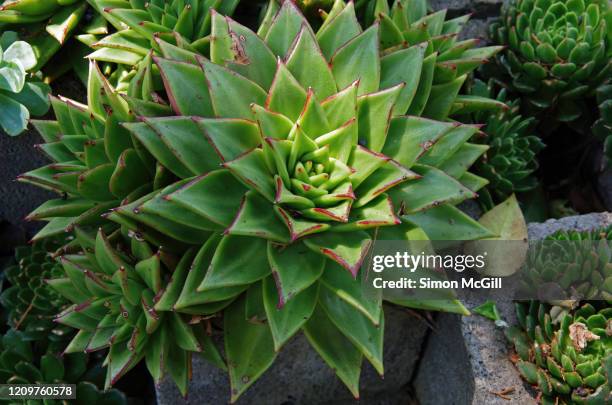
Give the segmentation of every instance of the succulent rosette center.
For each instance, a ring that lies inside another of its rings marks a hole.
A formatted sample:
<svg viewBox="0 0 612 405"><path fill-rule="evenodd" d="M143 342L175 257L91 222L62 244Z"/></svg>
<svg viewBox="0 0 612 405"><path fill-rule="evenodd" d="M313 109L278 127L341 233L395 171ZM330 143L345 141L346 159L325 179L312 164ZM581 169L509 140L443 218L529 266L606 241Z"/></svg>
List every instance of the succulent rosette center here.
<svg viewBox="0 0 612 405"><path fill-rule="evenodd" d="M382 154L374 152L358 144L358 121L355 113L347 120L334 129L325 113L325 106L335 103L340 96L336 94L319 103L313 90L309 88L305 93L305 102L300 114L294 122L284 115L256 105L251 106L256 117L264 115L273 117L287 127L278 132L261 125L262 119L258 120L263 137L262 146L231 162L224 165L245 180L246 184L251 186L274 204L279 214L287 221L289 217L324 222L310 231L327 229L329 222L352 223L351 211L369 204L391 186L417 176ZM249 173L241 173L241 162L252 159L256 155L261 155L268 175L274 180L270 183L273 189L269 191L259 187L249 179ZM397 171L394 181L382 182L375 191L366 182L367 178L379 168L384 166L387 171ZM385 220L378 223L392 225L400 222L394 216L390 202L385 197L375 203L385 200L388 210ZM357 93L359 82L355 82L345 91L352 94L353 104L357 106ZM284 65L279 65L278 74L286 73ZM371 166L366 169L361 165L368 160ZM362 184L366 185L359 192L355 192ZM292 235L291 240L295 239L299 235Z"/></svg>

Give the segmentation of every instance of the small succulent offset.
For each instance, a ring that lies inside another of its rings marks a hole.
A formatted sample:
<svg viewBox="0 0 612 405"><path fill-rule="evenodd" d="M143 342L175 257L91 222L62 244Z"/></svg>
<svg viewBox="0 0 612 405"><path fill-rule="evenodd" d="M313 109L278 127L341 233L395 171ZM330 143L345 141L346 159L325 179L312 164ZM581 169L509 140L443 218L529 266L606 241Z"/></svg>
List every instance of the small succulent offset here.
<svg viewBox="0 0 612 405"><path fill-rule="evenodd" d="M96 65L92 62L89 74L87 106L68 99L51 97L51 105L56 117L55 121L32 120L33 124L46 143L37 146L53 161L49 165L33 170L18 177L19 181L30 183L60 193L61 197L46 202L29 215L26 219L48 221L47 225L35 236L34 240L63 233L78 225L96 227L105 223L100 214L120 204L122 200L129 201L151 192L156 187L165 186L171 174L153 161L151 157L120 123L133 120L132 110L139 111L138 106L145 108L148 104L142 101L131 107L125 99L119 96L104 77Z"/></svg>
<svg viewBox="0 0 612 405"><path fill-rule="evenodd" d="M490 208L497 202L503 201L513 193L530 191L539 184L533 174L538 167L537 155L545 146L538 136L533 134L534 118L525 118L519 114L520 100L508 100L506 88L502 88L496 93L495 84L492 80L487 84L477 79L470 90L472 95L483 97L495 97L497 101L507 104L507 108L501 111L490 111L478 112L472 115L473 122L487 124L482 128L487 137L481 137L481 141L490 147L485 154L478 162L474 170L481 176L489 180L486 189L481 191L480 196L484 205Z"/></svg>
<svg viewBox="0 0 612 405"><path fill-rule="evenodd" d="M612 300L612 228L593 231L560 231L535 244L529 251L521 279L524 291L538 293L538 288L542 288L544 294L550 293L557 294L559 299L599 299Z"/></svg>
<svg viewBox="0 0 612 405"><path fill-rule="evenodd" d="M124 394L120 391L113 389L103 392L98 387L99 374L102 369L98 366L92 366L87 354L83 353L65 354L61 356L54 353L39 354L36 349L22 332L10 330L0 338L0 383L5 384L76 384L76 399L70 401L79 404L109 404L118 405L127 404L127 400ZM44 400L10 401L11 404L46 405L59 405L67 402L62 400L46 399Z"/></svg>
<svg viewBox="0 0 612 405"><path fill-rule="evenodd" d="M166 41L195 52L207 54L210 42L210 10L214 9L231 16L240 0L95 0L88 0L92 7L102 15L117 31L100 39L94 35L79 36L80 40L96 50L87 57L94 60L116 64L116 68L109 79L119 92L126 92L132 78L151 50L160 51L155 38L161 38Z"/></svg>
<svg viewBox="0 0 612 405"><path fill-rule="evenodd" d="M4 283L9 282L10 286L2 291L0 298L0 303L6 313L8 326L18 331L25 340L45 343L49 350L60 353L73 335L73 329L53 322L55 315L66 307L69 303L53 289L46 284L46 280L60 277L63 273L61 267L51 256L49 252L59 247L59 243L52 239L35 243L31 246L18 247L15 252L15 264L4 269Z"/></svg>
<svg viewBox="0 0 612 405"><path fill-rule="evenodd" d="M584 96L590 96L597 87L609 79L612 69L612 31L609 26L612 19L610 6L608 0L513 0L503 8L501 21L491 25L491 38L498 43L507 45L508 49L499 59L504 69L511 75L513 88L522 94L525 108L536 113L546 113L542 116L557 122L570 122L579 118L585 109Z"/></svg>
<svg viewBox="0 0 612 405"><path fill-rule="evenodd" d="M506 334L514 345L518 357L516 365L522 377L541 392L541 404L567 404L602 405L610 403L612 370L612 308L604 301L587 302L578 309L570 310L554 307L536 301L516 303L516 309L519 326L507 329Z"/></svg>
<svg viewBox="0 0 612 405"><path fill-rule="evenodd" d="M83 0L4 0L0 6L0 31L7 28L19 31L20 35L32 46L37 60L34 71L40 70L60 49L70 38L85 15L87 8L87 3Z"/></svg>
<svg viewBox="0 0 612 405"><path fill-rule="evenodd" d="M0 106L0 128L9 135L14 136L18 135L26 129L31 114L37 116L43 115L49 110L49 102L47 98L50 91L49 86L27 72L36 67L36 57L32 48L29 44L23 41L19 41L15 32L6 31L0 37Z"/></svg>
<svg viewBox="0 0 612 405"><path fill-rule="evenodd" d="M169 311L159 334L183 325L179 314L208 315L222 310L226 357L232 389L232 400L236 400L273 362L279 349L301 330L356 397L363 356L382 374L382 348L384 325L382 299L367 300L361 289L360 265L374 239L479 239L493 234L455 207L487 183L467 170L488 147L467 142L479 127L404 115L421 96L419 76L412 74L425 64L427 46L418 44L381 54L379 23L365 30L357 23L353 2L339 4L315 33L293 1L285 1L275 15L268 14L257 34L229 18L213 11L209 59L158 39L161 56L152 58L163 79L165 93L176 116L144 117L124 124L134 139L178 179L167 187L121 205L106 216L130 234L184 256L161 297L151 294L155 312ZM104 269L113 298L142 313L148 323L150 313L128 294L146 289L146 281L126 275L141 267L121 258ZM187 356L198 348L191 337L178 346L173 340L170 350L180 350L180 355L169 356L181 390L186 390ZM124 342L111 348L111 381L141 355ZM432 301L397 300L392 303L413 307L467 313L457 299ZM451 101L441 111L450 111L455 95L452 89L442 99ZM120 350L119 362L112 366L113 350ZM92 333L97 322L91 322L81 328ZM175 243L160 243L160 237L172 238ZM137 343L146 335L139 331L134 339ZM152 350L151 358L159 360L158 352ZM137 323L129 332L144 328Z"/></svg>
<svg viewBox="0 0 612 405"><path fill-rule="evenodd" d="M172 305L180 292L181 283L194 258L194 251L188 252L179 258L172 256L161 250L154 252L147 243L134 238L124 238L118 230L107 237L102 230L92 234L77 228L75 238L82 250L80 254L65 254L59 258L65 273L64 277L50 280L49 284L74 304L56 316L58 322L80 330L65 350L66 353L93 352L109 348L108 354L104 363L107 367L106 389L144 358L147 366L157 384L167 371L185 395L190 375L191 353L205 351L205 358L224 366L220 356L201 323L192 321L191 317L172 310ZM216 312L221 306L217 302L197 308L197 313Z"/></svg>

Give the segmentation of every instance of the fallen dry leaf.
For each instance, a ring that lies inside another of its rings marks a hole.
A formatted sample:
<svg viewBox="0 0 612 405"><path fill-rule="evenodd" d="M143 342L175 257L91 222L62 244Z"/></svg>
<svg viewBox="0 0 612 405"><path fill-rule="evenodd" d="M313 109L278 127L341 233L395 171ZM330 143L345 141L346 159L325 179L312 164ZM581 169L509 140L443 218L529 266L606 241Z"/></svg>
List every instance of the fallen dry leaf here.
<svg viewBox="0 0 612 405"><path fill-rule="evenodd" d="M595 340L599 340L601 338L599 336L589 331L586 325L580 322L576 322L569 326L569 335L574 347L577 351L581 351L587 346L588 342Z"/></svg>
<svg viewBox="0 0 612 405"><path fill-rule="evenodd" d="M489 392L505 400L511 401L510 400L512 399L507 395L510 394L516 389L513 387L508 387L506 388L505 388L500 391L494 391L490 390Z"/></svg>

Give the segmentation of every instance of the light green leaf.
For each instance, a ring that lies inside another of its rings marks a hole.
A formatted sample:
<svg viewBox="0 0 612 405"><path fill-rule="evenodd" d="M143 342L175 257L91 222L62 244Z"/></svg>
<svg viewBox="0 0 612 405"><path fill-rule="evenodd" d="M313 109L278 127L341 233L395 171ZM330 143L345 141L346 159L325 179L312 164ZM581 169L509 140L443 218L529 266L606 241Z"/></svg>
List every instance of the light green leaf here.
<svg viewBox="0 0 612 405"><path fill-rule="evenodd" d="M26 73L25 71L18 61L16 62L10 62L4 63L0 68L0 91L6 94L6 92L11 93L18 93L22 90L25 83L26 77Z"/></svg>
<svg viewBox="0 0 612 405"><path fill-rule="evenodd" d="M295 296L310 286L317 281L323 272L326 260L323 256L314 252L309 249L302 243L294 243L287 246L278 246L269 241L267 251L268 258L279 294L279 301L275 304L281 307L291 300Z"/></svg>
<svg viewBox="0 0 612 405"><path fill-rule="evenodd" d="M333 233L327 232L320 235L315 235L304 240L305 245L315 252L319 253L335 261L351 273L355 278L369 248L371 243L370 235L363 231L357 231L348 233Z"/></svg>
<svg viewBox="0 0 612 405"><path fill-rule="evenodd" d="M281 307L278 306L279 298L273 277L270 276L263 280L263 299L267 318L274 342L274 349L278 352L281 348L308 320L312 314L316 305L318 296L319 283L315 283L295 296L291 300Z"/></svg>
<svg viewBox="0 0 612 405"><path fill-rule="evenodd" d="M304 327L304 333L310 343L328 365L334 370L336 374L352 393L355 398L359 398L359 379L361 370L362 356L361 352L349 341L331 321L319 304Z"/></svg>
<svg viewBox="0 0 612 405"><path fill-rule="evenodd" d="M224 332L225 350L229 371L231 390L231 401L235 402L243 392L257 380L272 364L276 356L274 349L274 343L269 325L249 322L245 319L245 299L242 298L231 305L224 313Z"/></svg>
<svg viewBox="0 0 612 405"><path fill-rule="evenodd" d="M303 88L307 88L311 87L320 101L337 92L335 81L328 63L325 59L321 51L311 30L308 26L303 26L290 50L286 60L286 66Z"/></svg>
<svg viewBox="0 0 612 405"><path fill-rule="evenodd" d="M475 193L465 187L460 183L440 170L429 166L421 165L415 165L413 168L416 173L422 176L420 179L414 180L394 188L390 190L390 194L395 204L404 206L404 213L414 213L432 208L444 204L456 204L468 199L477 197Z"/></svg>
<svg viewBox="0 0 612 405"><path fill-rule="evenodd" d="M26 71L33 68L36 64L36 56L30 44L26 42L22 41L16 41L11 44L4 52L2 60L7 63L14 62L18 62Z"/></svg>
<svg viewBox="0 0 612 405"><path fill-rule="evenodd" d="M452 205L447 204L412 214L403 216L402 219L418 226L423 229L431 240L451 241L454 240L474 240L491 237L495 235L493 232Z"/></svg>
<svg viewBox="0 0 612 405"><path fill-rule="evenodd" d="M328 260L321 282L323 288L327 289L332 292L359 311L370 320L373 324L377 326L381 318L382 306L381 296L375 297L365 297L362 281L364 276L363 271L359 273L358 277L354 279L336 263Z"/></svg>
<svg viewBox="0 0 612 405"><path fill-rule="evenodd" d="M512 195L508 199L484 214L478 222L498 236L472 242L466 247L466 251L487 252L487 261L483 273L488 276L508 276L513 274L521 268L527 253L528 245L527 239L528 235L526 223L516 197ZM502 241L514 241L505 243ZM492 243L488 241L497 241Z"/></svg>
<svg viewBox="0 0 612 405"><path fill-rule="evenodd" d="M209 268L204 279L197 290L202 291L212 290L222 287L228 287L246 285L253 283L267 276L271 271L269 263L266 255L261 253L265 252L267 243L264 239L248 237L225 235L219 244L213 257ZM248 272L244 270L248 268Z"/></svg>
<svg viewBox="0 0 612 405"><path fill-rule="evenodd" d="M380 375L384 375L383 360L384 315L382 311L377 327L369 319L351 305L350 305L328 289L324 288L319 293L319 300L322 307L333 323L362 353L370 362Z"/></svg>
<svg viewBox="0 0 612 405"><path fill-rule="evenodd" d="M360 80L358 91L359 95L367 94L379 90L380 76L381 69L380 64L378 30L378 25L375 24L337 50L331 61L332 69L338 88L342 89L348 86L357 80Z"/></svg>

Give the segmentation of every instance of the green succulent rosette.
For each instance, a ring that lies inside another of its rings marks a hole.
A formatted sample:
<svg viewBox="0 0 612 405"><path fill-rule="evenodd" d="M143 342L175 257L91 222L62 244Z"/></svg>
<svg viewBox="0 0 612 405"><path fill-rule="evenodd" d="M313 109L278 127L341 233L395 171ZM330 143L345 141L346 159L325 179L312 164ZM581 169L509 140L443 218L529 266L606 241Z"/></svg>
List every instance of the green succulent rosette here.
<svg viewBox="0 0 612 405"><path fill-rule="evenodd" d="M612 300L612 247L609 242L612 238L612 228L593 231L559 231L536 243L529 249L525 265L521 277L523 291L537 293L538 289L542 289L544 293L553 291L559 298L574 299L597 299Z"/></svg>
<svg viewBox="0 0 612 405"><path fill-rule="evenodd" d="M119 206L122 201L131 201L171 182L175 178L164 167L160 166L142 146L120 123L133 120L133 112L148 108L150 103L140 100L133 100L128 96L121 97L105 78L94 62L89 72L88 93L88 104L84 105L72 100L61 97L51 97L51 104L56 120L33 120L32 123L45 142L37 147L53 162L19 176L18 180L59 193L59 198L47 201L29 215L26 220L39 220L48 222L33 239L37 240L64 233L77 226L88 227L97 227L106 223L101 214L112 208ZM167 107L155 104L156 111L172 111Z"/></svg>
<svg viewBox="0 0 612 405"><path fill-rule="evenodd" d="M482 129L486 135L479 138L482 143L488 145L489 149L478 162L474 170L479 175L490 181L487 187L480 193L481 199L485 206L491 208L497 202L503 201L514 193L527 192L538 186L537 178L533 175L539 166L536 156L544 148L544 144L539 137L532 132L535 121L534 117L526 118L520 114L520 100L516 99L512 100L508 98L507 89L502 88L496 92L494 82L485 83L477 79L471 88L471 95L483 97L494 97L498 101L507 105L506 109L498 112L485 111L476 113L471 116L474 123L485 123Z"/></svg>
<svg viewBox="0 0 612 405"><path fill-rule="evenodd" d="M516 303L516 309L519 325L508 329L506 333L517 353L516 365L523 379L534 386L540 393L540 403L545 404L576 404L601 405L609 403L611 394L612 358L612 308L603 302L593 303L586 303L579 308L570 310L554 307L536 301Z"/></svg>
<svg viewBox="0 0 612 405"><path fill-rule="evenodd" d="M210 12L213 8L224 14L231 15L238 4L239 0L147 0L88 0L92 7L115 28L115 32L105 36L86 34L79 36L79 40L96 50L88 56L89 59L112 64L103 70L118 91L125 92L141 63L146 63L146 57L152 51L160 51L155 38L161 38L165 41L198 53L207 54L210 41L209 37L211 22Z"/></svg>
<svg viewBox="0 0 612 405"><path fill-rule="evenodd" d="M46 284L46 280L60 277L63 273L62 269L52 257L49 252L59 247L58 241L50 239L28 246L18 247L15 252L15 263L5 268L3 272L4 288L0 297L0 301L7 318L7 323L9 327L19 331L24 340L40 342L57 352L62 350L67 342L73 334L73 329L54 323L54 317L69 303L64 298Z"/></svg>
<svg viewBox="0 0 612 405"><path fill-rule="evenodd" d="M0 37L0 103L2 107L0 111L0 130L11 136L16 136L23 132L27 127L30 116L43 116L49 109L49 102L47 98L50 91L49 86L42 82L40 78L31 73L37 64L36 56L31 46L26 42L18 40L17 33L10 31L5 31Z"/></svg>
<svg viewBox="0 0 612 405"><path fill-rule="evenodd" d="M194 259L194 252L190 251L181 256L170 255L163 250L153 251L150 246L135 235L125 236L118 230L107 236L101 229L96 234L77 228L75 233L77 242L81 249L78 253L67 253L58 258L64 270L63 277L50 280L49 284L73 304L57 315L55 321L80 330L66 348L65 353L95 352L108 349L104 364L106 368L105 385L107 389L143 359L155 382L159 383L167 373L185 396L189 379L192 353L205 351L204 357L224 368L220 356L200 322L192 320L190 316L173 311L172 305L181 287L180 281L188 271ZM198 309L195 313L216 312L223 307L216 303Z"/></svg>
<svg viewBox="0 0 612 405"><path fill-rule="evenodd" d="M491 25L491 37L495 42L508 46L507 50L499 59L501 65L511 77L513 88L521 94L526 108L534 113L540 113L549 120L560 122L571 122L577 120L587 108L584 99L593 95L595 89L610 78L612 46L612 31L610 27L612 17L609 2L596 0L514 0L502 9L501 21Z"/></svg>
<svg viewBox="0 0 612 405"><path fill-rule="evenodd" d="M278 351L296 332L303 331L315 349L357 397L361 364L364 357L382 374L382 348L384 325L382 299L367 300L362 290L360 267L373 240L476 239L493 235L455 207L487 183L467 170L488 147L467 142L479 129L475 126L405 115L419 93L413 67L423 65L427 46L419 44L381 55L378 23L363 31L355 18L353 2L347 4L315 33L294 3L286 0L276 14L264 20L258 34L213 11L210 60L158 39L161 55L152 58L163 80L165 93L176 117L139 117L139 121L123 124L160 165L180 179L167 187L115 208L106 217L138 237L179 254L197 249L189 270L175 270L162 308L180 313L209 315L222 310L226 356L234 401L272 364ZM394 304L464 313L468 311L451 295L447 300L395 300ZM162 102L151 98L149 106ZM141 69L143 76L153 69Z"/></svg>
<svg viewBox="0 0 612 405"><path fill-rule="evenodd" d="M0 384L76 384L76 399L70 401L79 404L109 404L118 405L127 404L127 399L123 393L115 389L103 391L98 388L101 367L92 364L85 353L66 354L62 356L49 352L41 355L21 331L10 330L0 338ZM41 400L24 400L14 399L10 400L2 399L0 403L6 404L51 405L66 403L66 400L49 399Z"/></svg>

